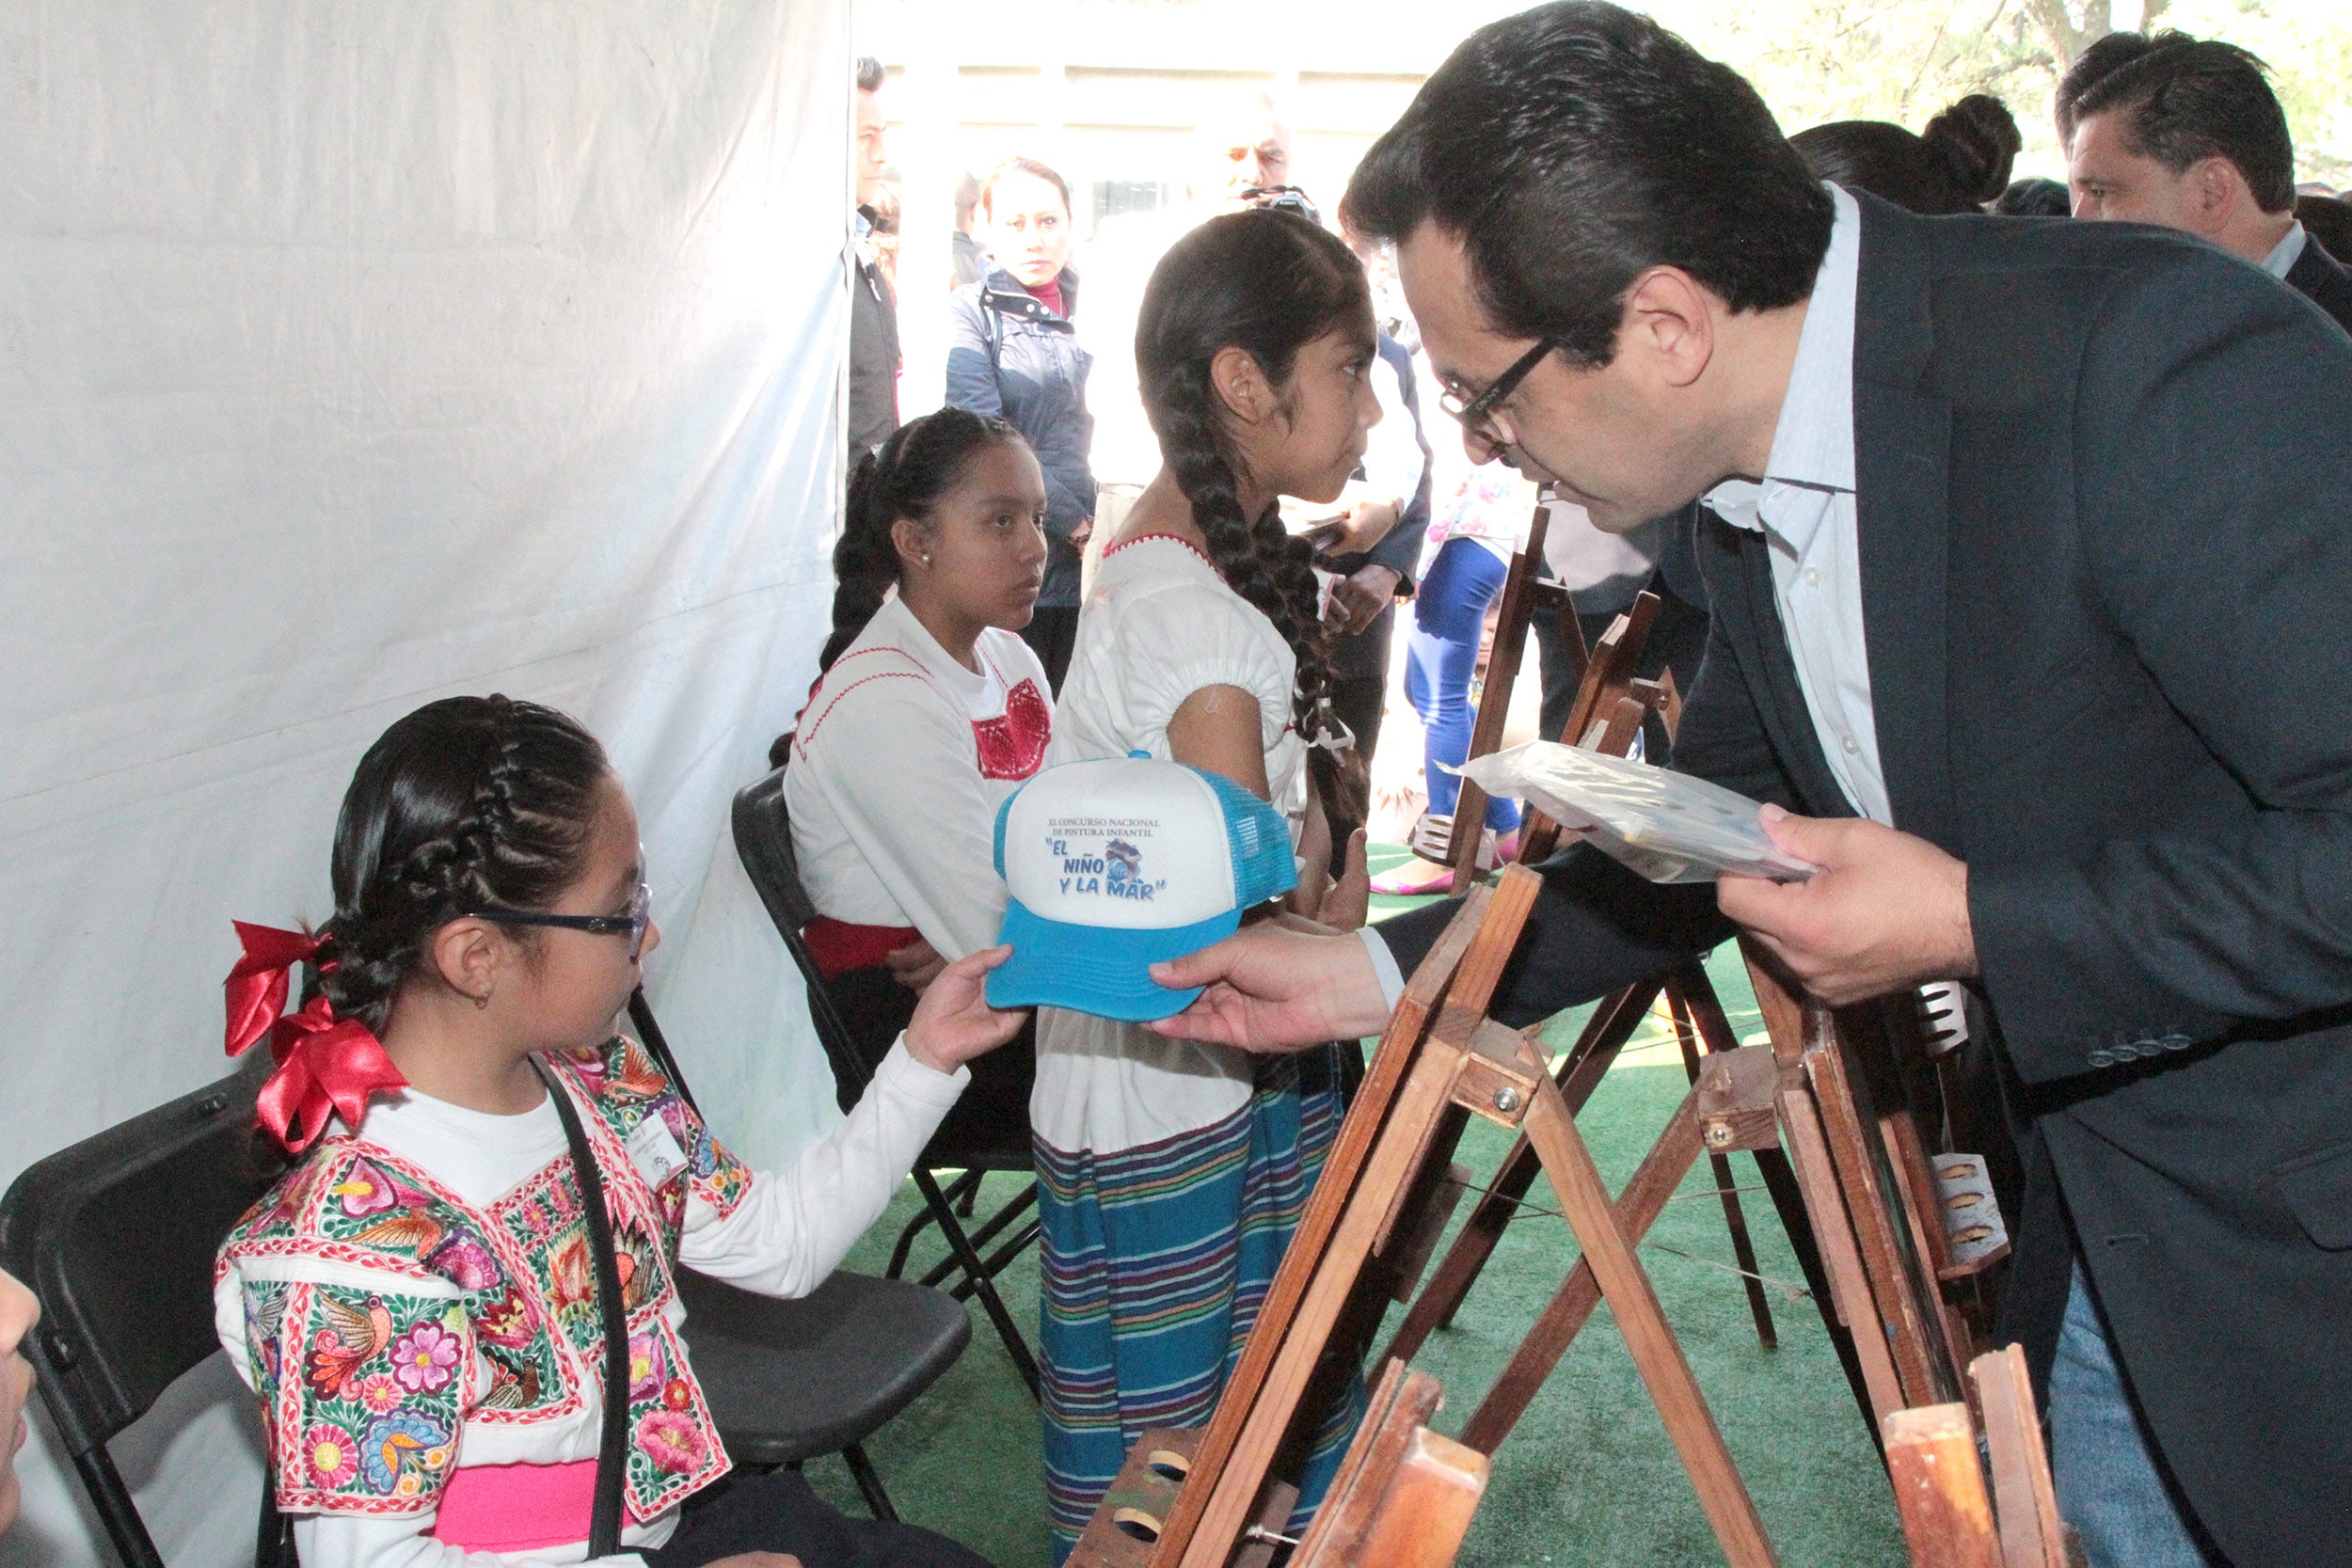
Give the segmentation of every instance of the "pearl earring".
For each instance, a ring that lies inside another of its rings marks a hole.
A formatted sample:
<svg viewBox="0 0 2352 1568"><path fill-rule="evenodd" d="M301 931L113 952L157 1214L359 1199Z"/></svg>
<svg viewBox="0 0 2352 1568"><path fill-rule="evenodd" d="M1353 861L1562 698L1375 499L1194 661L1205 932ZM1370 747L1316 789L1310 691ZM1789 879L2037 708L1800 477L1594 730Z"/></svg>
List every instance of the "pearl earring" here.
<svg viewBox="0 0 2352 1568"><path fill-rule="evenodd" d="M920 561L924 566L929 567L932 562L932 558L930 554L927 553L923 553L920 557Z"/></svg>

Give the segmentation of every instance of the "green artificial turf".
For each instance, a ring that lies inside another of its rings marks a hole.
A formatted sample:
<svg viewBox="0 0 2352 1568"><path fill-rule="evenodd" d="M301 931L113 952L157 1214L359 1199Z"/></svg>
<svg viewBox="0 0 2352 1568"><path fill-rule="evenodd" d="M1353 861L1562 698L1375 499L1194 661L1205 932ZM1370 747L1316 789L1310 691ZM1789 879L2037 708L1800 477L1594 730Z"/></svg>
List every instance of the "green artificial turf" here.
<svg viewBox="0 0 2352 1568"><path fill-rule="evenodd" d="M1761 1350L1731 1256L1710 1169L1702 1160L1645 1242L1641 1256L1782 1560L1793 1568L1872 1568L1906 1560L1890 1497L1848 1386L1765 1194L1740 1192L1780 1336L1777 1350ZM1677 1458L1604 1306L1585 1328L1496 1458L1492 1478L1459 1560L1464 1568L1641 1568L1723 1560ZM902 1516L954 1536L1007 1568L1040 1568L1047 1554L1038 1415L990 1323L975 1305L972 1347L938 1383L866 1445ZM1449 1393L1438 1429L1456 1432L1577 1257L1565 1221L1531 1212L1511 1227L1453 1325L1435 1334L1415 1363L1441 1379ZM1654 1019L1645 1023L1578 1121L1612 1189L1624 1183L1689 1085L1677 1051ZM1736 1032L1760 1027L1738 957L1726 947L1708 965ZM880 1273L900 1227L920 1209L910 1185L850 1258L849 1267ZM1034 1249L1000 1275L999 1286L1025 1335L1034 1343L1039 1280ZM1474 1118L1457 1157L1483 1183L1500 1164L1508 1142L1501 1130ZM818 1488L852 1513L863 1507L838 1458L808 1467ZM1555 1019L1545 1037L1557 1052L1574 1039L1585 1009ZM991 1177L982 1203L992 1206L1015 1194L1025 1177ZM1734 1181L1744 1190L1758 1183L1754 1164L1735 1155ZM1372 857L1375 872L1404 858L1404 850L1379 846ZM935 1233L915 1250L919 1268L941 1256ZM1374 917L1422 902L1375 898Z"/></svg>

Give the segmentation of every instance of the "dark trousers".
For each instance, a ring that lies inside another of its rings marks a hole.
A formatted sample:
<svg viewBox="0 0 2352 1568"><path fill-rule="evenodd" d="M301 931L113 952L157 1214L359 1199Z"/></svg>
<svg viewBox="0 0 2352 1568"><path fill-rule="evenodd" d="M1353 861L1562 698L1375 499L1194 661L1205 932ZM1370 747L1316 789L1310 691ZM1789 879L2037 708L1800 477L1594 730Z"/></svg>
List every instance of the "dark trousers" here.
<svg viewBox="0 0 2352 1568"><path fill-rule="evenodd" d="M1052 689L1051 695L1057 696L1073 656L1080 609L1076 605L1049 607L1036 606L1031 620L1019 634L1043 663Z"/></svg>
<svg viewBox="0 0 2352 1568"><path fill-rule="evenodd" d="M639 1552L651 1568L697 1568L723 1558L753 1551L790 1554L806 1568L992 1568L987 1560L948 1538L909 1524L853 1518L824 1503L797 1470L781 1469L762 1474L739 1472L685 1504L681 1526L664 1547Z"/></svg>
<svg viewBox="0 0 2352 1568"><path fill-rule="evenodd" d="M1392 631L1397 611L1393 605L1382 610L1363 631L1339 641L1333 651L1334 676L1331 689L1331 709L1355 737L1358 752L1368 769L1376 748L1384 713Z"/></svg>
<svg viewBox="0 0 2352 1568"><path fill-rule="evenodd" d="M1029 1101L1036 1070L1034 1016L1012 1041L969 1063L973 1078L933 1136L925 1155L926 1164L993 1170L1030 1168ZM918 998L880 967L844 973L827 982L826 990L861 1055L863 1074L869 1078L912 1018ZM837 1085L845 1114L856 1101Z"/></svg>

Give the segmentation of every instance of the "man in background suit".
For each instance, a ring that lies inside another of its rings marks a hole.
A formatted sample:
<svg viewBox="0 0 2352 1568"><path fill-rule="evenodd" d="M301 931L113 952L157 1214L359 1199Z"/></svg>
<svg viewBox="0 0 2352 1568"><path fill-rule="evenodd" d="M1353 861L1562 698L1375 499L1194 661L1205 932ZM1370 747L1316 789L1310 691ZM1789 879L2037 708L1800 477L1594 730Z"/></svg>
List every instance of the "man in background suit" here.
<svg viewBox="0 0 2352 1568"><path fill-rule="evenodd" d="M2352 1564L2344 1478L2352 1469L2352 674L2340 628L2352 594L2352 499L2328 468L2352 415L2352 342L2290 294L2209 245L2141 227L1923 218L1811 182L1749 85L1644 19L1600 3L1547 6L1474 33L1363 160L1343 210L1351 230L1395 241L1406 293L1475 459L1501 451L1616 529L1704 498L1715 515L1698 543L1713 612L1704 667L1682 720L1675 765L1765 801L1768 832L1820 871L1805 883L1657 887L1583 846L1556 857L1496 1003L1518 1024L1651 974L1743 927L1833 1004L1954 977L1982 991L2029 1176L2003 1309L2047 1386L2062 1508L2100 1565ZM1154 974L1207 992L1158 1030L1258 1050L1372 1033L1453 910L1443 904L1358 935L1314 936L1263 923Z"/></svg>
<svg viewBox="0 0 2352 1568"><path fill-rule="evenodd" d="M2135 32L2111 33L2088 48L2065 75L2055 97L2058 129L2068 152L2075 217L2149 223L2197 233L2290 284L2352 333L2352 274L2310 237L2297 216L2291 140L2284 114L2256 55L2228 44L2165 30L2151 37Z"/></svg>
<svg viewBox="0 0 2352 1568"><path fill-rule="evenodd" d="M882 265L873 241L875 203L887 193L886 125L880 99L887 77L880 60L865 55L855 64L855 165L857 207L852 216L853 237L847 261L850 294L850 334L847 458L850 469L885 441L898 424L898 386L901 356L895 291Z"/></svg>

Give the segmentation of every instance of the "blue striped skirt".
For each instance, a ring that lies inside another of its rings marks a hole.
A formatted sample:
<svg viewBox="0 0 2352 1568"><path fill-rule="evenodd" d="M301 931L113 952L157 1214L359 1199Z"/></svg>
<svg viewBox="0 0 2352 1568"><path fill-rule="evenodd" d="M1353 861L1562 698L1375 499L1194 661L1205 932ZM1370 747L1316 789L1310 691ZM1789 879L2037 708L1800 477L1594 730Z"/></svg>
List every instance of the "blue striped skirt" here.
<svg viewBox="0 0 2352 1568"><path fill-rule="evenodd" d="M1042 1247L1041 1355L1044 1450L1054 1562L1058 1568L1116 1476L1131 1445L1148 1427L1205 1427L1263 1301L1343 1114L1335 1046L1271 1062L1248 1103L1209 1127L1104 1156L1036 1144ZM1304 1471L1294 1528L1302 1528L1327 1485L1364 1410L1359 1377L1320 1421Z"/></svg>

